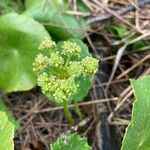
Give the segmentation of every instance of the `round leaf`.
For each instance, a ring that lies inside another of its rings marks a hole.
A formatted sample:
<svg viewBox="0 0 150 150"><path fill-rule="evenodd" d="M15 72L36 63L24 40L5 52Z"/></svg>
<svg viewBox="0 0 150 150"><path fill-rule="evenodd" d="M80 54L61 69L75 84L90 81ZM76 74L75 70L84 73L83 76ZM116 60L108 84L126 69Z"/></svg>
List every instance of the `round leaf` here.
<svg viewBox="0 0 150 150"><path fill-rule="evenodd" d="M1 61L0 70L1 70L0 75L0 89L7 92L20 91L28 90L34 87L36 83L36 77L32 70L32 64L34 60L34 59L38 52L37 49L39 45L44 38L44 37L49 36L49 35L42 25L40 24L36 21L29 17L21 15L19 15L15 13L11 13L0 17L0 63Z"/></svg>

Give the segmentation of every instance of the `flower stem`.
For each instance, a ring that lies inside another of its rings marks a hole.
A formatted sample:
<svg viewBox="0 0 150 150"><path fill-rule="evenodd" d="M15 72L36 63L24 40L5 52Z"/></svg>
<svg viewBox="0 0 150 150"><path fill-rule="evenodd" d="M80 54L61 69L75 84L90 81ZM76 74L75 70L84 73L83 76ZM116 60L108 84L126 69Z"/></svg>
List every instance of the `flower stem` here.
<svg viewBox="0 0 150 150"><path fill-rule="evenodd" d="M66 118L70 124L74 124L74 119L72 117L71 113L70 113L68 108L67 101L65 100L63 100L63 104L64 112Z"/></svg>
<svg viewBox="0 0 150 150"><path fill-rule="evenodd" d="M69 64L70 58L69 55L66 61L65 66L66 68Z"/></svg>
<svg viewBox="0 0 150 150"><path fill-rule="evenodd" d="M75 106L75 111L79 117L80 121L84 120L83 119L83 115L78 105L76 103Z"/></svg>

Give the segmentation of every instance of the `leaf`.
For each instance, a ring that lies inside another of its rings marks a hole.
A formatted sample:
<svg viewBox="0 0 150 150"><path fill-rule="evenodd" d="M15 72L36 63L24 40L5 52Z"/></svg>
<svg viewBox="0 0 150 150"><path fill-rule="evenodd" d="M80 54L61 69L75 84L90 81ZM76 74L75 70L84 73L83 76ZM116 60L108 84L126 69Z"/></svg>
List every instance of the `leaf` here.
<svg viewBox="0 0 150 150"><path fill-rule="evenodd" d="M79 17L78 18L72 15L67 14L66 11L68 10L68 6L67 3L64 2L64 0L54 1L56 0L39 0L35 2L34 0L34 2L30 0L26 0L26 12L25 10L24 14L30 16L34 18L40 22L45 24L47 29L54 38L62 40L67 39L72 37L75 38L83 39L84 38L89 27L88 26L83 18Z"/></svg>
<svg viewBox="0 0 150 150"><path fill-rule="evenodd" d="M77 5L77 9L79 9L79 11L87 13L90 13L90 11L83 1L76 1Z"/></svg>
<svg viewBox="0 0 150 150"><path fill-rule="evenodd" d="M17 122L12 113L1 99L0 100L0 111L1 111L5 112L7 116L9 121L14 125L16 131L17 130L20 128L20 124Z"/></svg>
<svg viewBox="0 0 150 150"><path fill-rule="evenodd" d="M109 26L108 29L111 33L112 32L116 33L116 34L119 38L123 38L124 36L127 32L128 31L126 27L125 26L121 26L113 25L111 26Z"/></svg>
<svg viewBox="0 0 150 150"><path fill-rule="evenodd" d="M7 114L6 116L5 112L0 111L0 150L13 150L14 148L13 137L14 139L14 127L12 123L8 121Z"/></svg>
<svg viewBox="0 0 150 150"><path fill-rule="evenodd" d="M32 64L36 55L37 55L37 49L40 43L43 41L44 37L49 36L49 35L42 25L37 22L31 18L23 15L19 15L15 13L9 13L11 14L7 14L0 17L0 63L1 61L0 70L1 70L0 75L0 89L7 92L21 91L28 90L34 87L37 81L35 75L32 70Z"/></svg>
<svg viewBox="0 0 150 150"><path fill-rule="evenodd" d="M79 134L75 133L68 136L66 136L62 135L61 137L59 137L57 141L52 144L51 145L51 150L91 150L91 148L87 143L87 139L85 138L81 138Z"/></svg>
<svg viewBox="0 0 150 150"><path fill-rule="evenodd" d="M149 76L136 80L131 80L131 86L132 84L134 94L136 99L133 105L132 114L132 118L131 122L128 126L122 143L122 147L121 150L149 150L150 148L150 76Z"/></svg>
<svg viewBox="0 0 150 150"><path fill-rule="evenodd" d="M90 75L86 77L80 76L76 81L76 83L80 84L79 85L77 93L75 94L70 102L71 103L76 103L82 101L83 99L88 93L92 85L92 80L93 78L92 77L94 76ZM91 56L91 54L89 52L88 48L81 40L75 39L69 39L69 41L74 42L76 42L81 48L81 53L79 58L77 57L76 56L73 60L72 58L72 61L79 61L86 57L87 56ZM59 42L58 44L58 48L61 52L61 47L63 43L64 42Z"/></svg>
<svg viewBox="0 0 150 150"><path fill-rule="evenodd" d="M20 12L22 9L22 5L23 5L21 1L11 0L1 0L0 3L0 15L11 12L15 12L13 11L17 12Z"/></svg>

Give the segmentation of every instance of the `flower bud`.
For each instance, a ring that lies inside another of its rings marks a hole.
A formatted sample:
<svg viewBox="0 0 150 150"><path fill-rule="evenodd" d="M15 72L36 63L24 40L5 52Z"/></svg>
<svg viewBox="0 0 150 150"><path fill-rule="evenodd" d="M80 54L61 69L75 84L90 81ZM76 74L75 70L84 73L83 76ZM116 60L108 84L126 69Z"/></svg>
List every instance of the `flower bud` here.
<svg viewBox="0 0 150 150"><path fill-rule="evenodd" d="M47 37L45 37L45 39L40 45L38 49L40 50L49 49L54 49L56 47L56 43L49 38Z"/></svg>
<svg viewBox="0 0 150 150"><path fill-rule="evenodd" d="M84 75L89 74L93 74L97 72L98 68L98 64L99 60L96 59L88 56L81 61L81 62L83 69L83 73Z"/></svg>
<svg viewBox="0 0 150 150"><path fill-rule="evenodd" d="M63 52L62 53L66 55L71 57L72 56L78 56L80 54L81 50L80 46L76 43L75 42L65 41L62 46Z"/></svg>

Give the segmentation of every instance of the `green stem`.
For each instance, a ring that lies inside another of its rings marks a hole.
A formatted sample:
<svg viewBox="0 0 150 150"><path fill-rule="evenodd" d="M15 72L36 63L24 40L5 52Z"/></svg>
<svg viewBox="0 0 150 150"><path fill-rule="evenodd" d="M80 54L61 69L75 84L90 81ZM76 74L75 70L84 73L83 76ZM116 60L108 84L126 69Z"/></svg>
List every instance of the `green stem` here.
<svg viewBox="0 0 150 150"><path fill-rule="evenodd" d="M67 67L69 63L70 59L69 55L66 61L65 66L66 67Z"/></svg>
<svg viewBox="0 0 150 150"><path fill-rule="evenodd" d="M47 72L48 70L52 75L57 76L58 76L57 72L50 68L47 68Z"/></svg>
<svg viewBox="0 0 150 150"><path fill-rule="evenodd" d="M63 100L63 104L64 112L65 116L70 124L74 124L74 119L72 117L71 113L69 112L68 105L66 100Z"/></svg>
<svg viewBox="0 0 150 150"><path fill-rule="evenodd" d="M83 120L83 115L78 105L76 103L75 105L75 111L79 117L80 120Z"/></svg>

